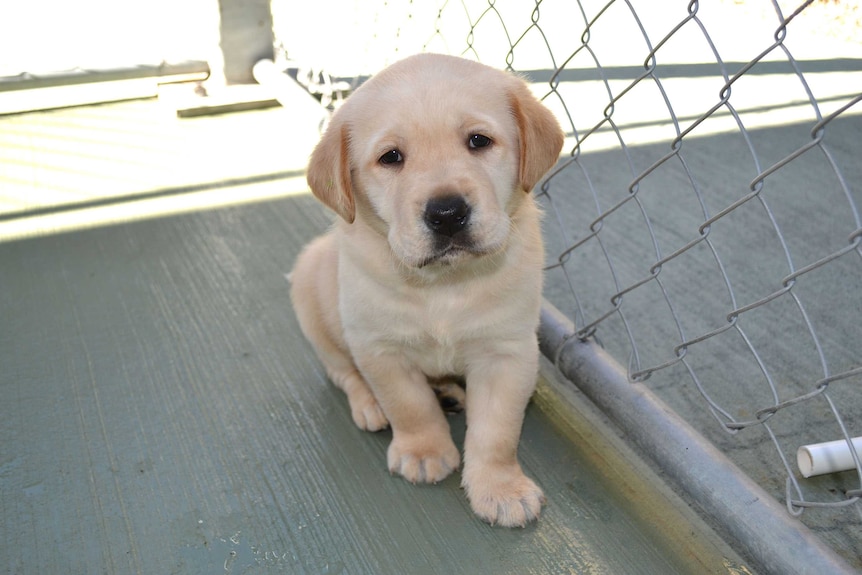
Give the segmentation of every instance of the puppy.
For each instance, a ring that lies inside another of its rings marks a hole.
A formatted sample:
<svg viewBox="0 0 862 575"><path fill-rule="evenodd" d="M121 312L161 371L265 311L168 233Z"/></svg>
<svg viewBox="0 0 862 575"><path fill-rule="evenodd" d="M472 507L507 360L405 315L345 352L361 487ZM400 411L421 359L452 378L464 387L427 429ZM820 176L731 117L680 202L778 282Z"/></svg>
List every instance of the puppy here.
<svg viewBox="0 0 862 575"><path fill-rule="evenodd" d="M346 393L354 422L363 430L393 429L387 456L389 470L414 483L441 481L460 466L460 454L451 437L448 422L429 382L455 375L466 379L466 430L462 483L474 513L491 524L522 526L538 517L545 498L540 488L523 473L516 456L525 408L535 386L538 367L537 327L541 302L543 253L538 210L529 192L558 158L564 137L556 120L518 77L468 60L425 53L405 59L380 72L349 97L335 115L311 157L306 177L314 195L341 217L330 232L312 241L300 254L292 274L291 297L304 335L312 343L330 379Z"/></svg>

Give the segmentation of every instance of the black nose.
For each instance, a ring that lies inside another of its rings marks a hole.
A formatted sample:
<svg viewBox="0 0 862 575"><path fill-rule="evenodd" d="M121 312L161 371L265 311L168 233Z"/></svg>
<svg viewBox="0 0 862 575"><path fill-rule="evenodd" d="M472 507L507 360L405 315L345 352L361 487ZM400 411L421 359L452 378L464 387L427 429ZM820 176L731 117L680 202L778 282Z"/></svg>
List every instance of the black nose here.
<svg viewBox="0 0 862 575"><path fill-rule="evenodd" d="M433 199L427 202L424 217L425 222L429 229L440 235L451 237L464 230L469 222L471 209L462 196L453 195Z"/></svg>

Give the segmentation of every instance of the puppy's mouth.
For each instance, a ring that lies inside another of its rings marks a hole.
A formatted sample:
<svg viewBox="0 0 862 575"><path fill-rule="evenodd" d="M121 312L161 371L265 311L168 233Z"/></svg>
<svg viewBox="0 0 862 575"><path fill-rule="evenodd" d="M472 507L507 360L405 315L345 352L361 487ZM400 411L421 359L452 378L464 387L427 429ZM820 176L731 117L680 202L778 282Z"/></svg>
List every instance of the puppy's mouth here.
<svg viewBox="0 0 862 575"><path fill-rule="evenodd" d="M419 262L416 267L420 269L435 264L446 266L455 264L464 257L470 256L475 257L479 257L488 253L487 250L482 249L469 239L461 240L455 240L447 238L446 241L438 241L434 248L434 252Z"/></svg>

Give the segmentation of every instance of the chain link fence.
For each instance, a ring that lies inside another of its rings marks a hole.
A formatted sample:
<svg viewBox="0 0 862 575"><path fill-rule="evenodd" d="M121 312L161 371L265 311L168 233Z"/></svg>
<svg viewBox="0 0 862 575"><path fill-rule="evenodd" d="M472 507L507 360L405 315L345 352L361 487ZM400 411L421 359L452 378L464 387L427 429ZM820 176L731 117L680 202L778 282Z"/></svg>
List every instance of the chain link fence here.
<svg viewBox="0 0 862 575"><path fill-rule="evenodd" d="M855 470L805 480L796 467L796 450L802 445L862 435L862 173L859 146L862 129L862 70L858 2L699 2L442 0L438 3L389 1L342 11L337 32L328 27L331 6L317 2L318 14L286 19L278 15L298 10L275 2L276 33L290 56L351 79L361 78L415 51L434 51L460 55L525 75L568 132L566 155L535 192L544 206L548 257L546 297L576 325L572 340L596 339L626 368L631 384L647 386L750 476L854 563L862 553L862 468L859 454L851 450Z"/></svg>

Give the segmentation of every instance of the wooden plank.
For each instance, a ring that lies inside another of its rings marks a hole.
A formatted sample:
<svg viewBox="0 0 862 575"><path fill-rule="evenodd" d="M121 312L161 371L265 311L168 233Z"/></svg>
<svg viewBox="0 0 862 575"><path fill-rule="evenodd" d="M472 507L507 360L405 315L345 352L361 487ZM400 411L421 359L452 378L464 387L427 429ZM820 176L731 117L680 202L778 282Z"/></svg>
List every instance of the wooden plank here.
<svg viewBox="0 0 862 575"><path fill-rule="evenodd" d="M528 410L521 452L525 469L545 487L549 502L541 521L522 530L494 529L473 517L455 475L436 486L414 486L385 472L385 453L390 433L367 434L353 427L344 397L327 380L292 316L285 276L302 244L330 220L313 198L303 194L278 201L156 219L34 239L0 243L0 487L0 556L8 573L241 573L265 571L299 573L727 573L739 560L699 524L690 522L660 489L653 490L642 472L624 471L625 457L593 414L588 432L572 424L561 403L546 392ZM456 443L463 445L464 418L451 419Z"/></svg>

